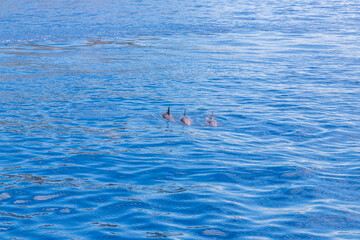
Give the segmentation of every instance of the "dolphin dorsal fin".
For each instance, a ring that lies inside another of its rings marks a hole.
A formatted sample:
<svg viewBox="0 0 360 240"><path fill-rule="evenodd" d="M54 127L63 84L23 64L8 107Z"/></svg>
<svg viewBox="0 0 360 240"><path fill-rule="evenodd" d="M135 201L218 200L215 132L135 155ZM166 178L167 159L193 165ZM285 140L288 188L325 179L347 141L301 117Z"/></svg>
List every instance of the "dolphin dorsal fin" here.
<svg viewBox="0 0 360 240"><path fill-rule="evenodd" d="M167 114L170 115L170 105L168 108Z"/></svg>
<svg viewBox="0 0 360 240"><path fill-rule="evenodd" d="M213 113L212 111L211 119L213 119Z"/></svg>
<svg viewBox="0 0 360 240"><path fill-rule="evenodd" d="M184 111L184 116L186 116L186 108Z"/></svg>

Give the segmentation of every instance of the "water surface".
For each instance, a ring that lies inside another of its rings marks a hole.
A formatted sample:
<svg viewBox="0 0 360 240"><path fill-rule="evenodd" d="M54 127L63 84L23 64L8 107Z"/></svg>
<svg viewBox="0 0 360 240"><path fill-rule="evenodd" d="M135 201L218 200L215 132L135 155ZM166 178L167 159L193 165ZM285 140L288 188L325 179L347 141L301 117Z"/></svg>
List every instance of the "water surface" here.
<svg viewBox="0 0 360 240"><path fill-rule="evenodd" d="M0 235L2 239L306 239L360 239L360 112L359 107L360 85L360 7L356 1L270 1L158 1L20 1L0 2ZM195 123L191 126L183 126L179 120L185 108ZM171 105L175 123L166 122L160 115ZM206 124L205 118L213 112L220 126L215 129Z"/></svg>

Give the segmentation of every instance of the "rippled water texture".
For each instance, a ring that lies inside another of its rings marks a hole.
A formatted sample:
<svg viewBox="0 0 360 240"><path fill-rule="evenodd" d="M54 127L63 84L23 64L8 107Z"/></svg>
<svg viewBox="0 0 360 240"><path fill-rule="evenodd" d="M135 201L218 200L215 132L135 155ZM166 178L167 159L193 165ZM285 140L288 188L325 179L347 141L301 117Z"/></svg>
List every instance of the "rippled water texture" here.
<svg viewBox="0 0 360 240"><path fill-rule="evenodd" d="M360 5L356 0L272 1L216 1L65 1L5 1L0 4L0 239L263 239L360 239ZM190 126L182 125L179 120L185 108L194 123ZM219 127L207 126L205 119L213 111ZM161 116L169 107L176 122L166 122Z"/></svg>

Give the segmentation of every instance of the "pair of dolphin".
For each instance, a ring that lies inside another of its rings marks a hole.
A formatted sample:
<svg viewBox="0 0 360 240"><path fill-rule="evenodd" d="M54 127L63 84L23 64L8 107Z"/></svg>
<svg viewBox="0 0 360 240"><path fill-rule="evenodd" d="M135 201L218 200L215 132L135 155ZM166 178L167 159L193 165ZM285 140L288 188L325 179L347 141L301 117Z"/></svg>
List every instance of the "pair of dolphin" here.
<svg viewBox="0 0 360 240"><path fill-rule="evenodd" d="M184 115L180 119L181 122L186 125L191 125L193 121L192 120L190 117L186 116L186 110L185 108ZM213 112L210 118L207 117L207 122L210 126L217 127L218 125L217 121L213 118ZM165 119L169 121L174 121L173 117L170 114L170 107L168 107L168 109L167 113L163 113L162 116Z"/></svg>

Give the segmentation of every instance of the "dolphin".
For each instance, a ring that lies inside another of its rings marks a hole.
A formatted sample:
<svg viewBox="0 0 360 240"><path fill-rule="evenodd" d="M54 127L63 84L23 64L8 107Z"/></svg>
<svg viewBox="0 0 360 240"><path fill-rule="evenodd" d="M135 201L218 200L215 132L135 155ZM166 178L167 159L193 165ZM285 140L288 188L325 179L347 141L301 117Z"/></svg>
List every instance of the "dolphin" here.
<svg viewBox="0 0 360 240"><path fill-rule="evenodd" d="M185 108L184 115L184 116L180 118L180 120L183 124L187 125L191 125L192 123L192 119L190 117L186 116L186 110Z"/></svg>
<svg viewBox="0 0 360 240"><path fill-rule="evenodd" d="M170 115L170 107L169 105L167 113L163 113L162 116L163 118L169 121L174 121L173 117Z"/></svg>
<svg viewBox="0 0 360 240"><path fill-rule="evenodd" d="M210 118L206 117L207 122L209 125L213 127L217 127L218 126L218 122L214 119L213 115L213 111Z"/></svg>

